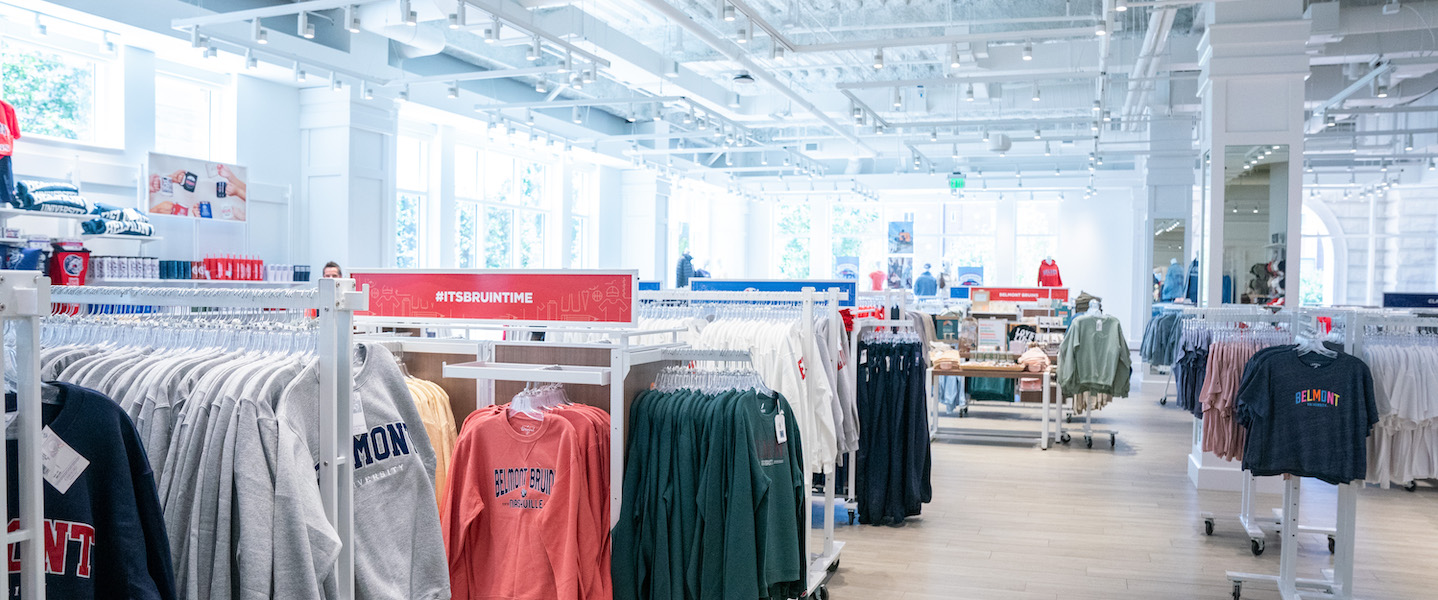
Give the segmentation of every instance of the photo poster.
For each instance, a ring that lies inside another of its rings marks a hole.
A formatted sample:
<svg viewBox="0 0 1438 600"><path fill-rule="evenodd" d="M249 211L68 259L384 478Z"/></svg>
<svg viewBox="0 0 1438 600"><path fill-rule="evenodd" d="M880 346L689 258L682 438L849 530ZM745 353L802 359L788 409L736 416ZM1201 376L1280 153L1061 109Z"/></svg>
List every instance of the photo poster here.
<svg viewBox="0 0 1438 600"><path fill-rule="evenodd" d="M153 215L167 215L240 222L246 221L247 193L247 168L231 164L153 153L148 154L148 194L147 211Z"/></svg>
<svg viewBox="0 0 1438 600"><path fill-rule="evenodd" d="M858 280L860 271L859 257L855 256L840 256L835 258L834 276L839 279Z"/></svg>
<svg viewBox="0 0 1438 600"><path fill-rule="evenodd" d="M913 280L913 257L890 257L888 260L888 289L912 288Z"/></svg>
<svg viewBox="0 0 1438 600"><path fill-rule="evenodd" d="M913 254L914 250L914 221L890 221L888 229L888 245L890 254Z"/></svg>
<svg viewBox="0 0 1438 600"><path fill-rule="evenodd" d="M984 285L984 268L981 266L960 266L956 268L956 285L973 287Z"/></svg>

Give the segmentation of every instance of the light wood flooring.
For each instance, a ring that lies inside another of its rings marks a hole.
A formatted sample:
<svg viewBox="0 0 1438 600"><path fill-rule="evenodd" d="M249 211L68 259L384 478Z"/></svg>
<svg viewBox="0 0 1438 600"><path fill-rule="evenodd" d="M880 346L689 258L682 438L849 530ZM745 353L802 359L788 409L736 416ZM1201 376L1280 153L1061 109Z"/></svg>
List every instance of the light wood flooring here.
<svg viewBox="0 0 1438 600"><path fill-rule="evenodd" d="M933 449L934 502L924 507L922 515L898 527L840 526L835 537L848 543L829 589L834 600L1028 600L1231 599L1226 570L1277 574L1279 549L1277 533L1270 533L1263 556L1252 556L1247 536L1236 522L1238 493L1197 491L1185 475L1192 424L1189 416L1171 405L1159 407L1156 394L1118 400L1100 413L1094 426L1119 429L1117 449L1110 449L1106 436L1088 450L1080 440L1045 451L1029 446L935 443ZM1359 492L1354 597L1369 600L1438 599L1438 488L1424 481L1415 492L1370 487ZM1038 411L975 408L968 419L942 418L944 426L1027 428ZM1332 527L1335 487L1307 480L1304 487L1302 523ZM1299 575L1312 577L1332 564L1325 537L1301 534ZM1244 585L1242 598L1256 600L1279 598L1273 585L1252 582ZM1219 516L1214 535L1205 537L1199 512L1212 511ZM1279 495L1261 495L1259 506L1266 512L1279 505ZM998 412L999 419L973 418Z"/></svg>

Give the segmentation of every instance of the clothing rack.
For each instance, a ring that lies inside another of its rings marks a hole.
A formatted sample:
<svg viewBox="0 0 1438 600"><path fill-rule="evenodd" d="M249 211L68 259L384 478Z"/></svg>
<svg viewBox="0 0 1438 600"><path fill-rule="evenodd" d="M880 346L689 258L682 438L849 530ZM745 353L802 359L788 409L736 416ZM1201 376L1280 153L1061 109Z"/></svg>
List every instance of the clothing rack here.
<svg viewBox="0 0 1438 600"><path fill-rule="evenodd" d="M236 309L279 309L316 311L319 336L316 352L321 396L319 422L319 444L322 455L318 472L321 498L326 517L338 532L340 547L337 568L337 597L341 600L352 600L355 596L353 525L354 518L351 426L352 358L354 312L368 310L368 288L357 291L353 279L320 279L315 287L295 289L110 287L87 286L49 286L49 296L52 303L94 306L109 305Z"/></svg>
<svg viewBox="0 0 1438 600"><path fill-rule="evenodd" d="M859 344L865 329L872 328L885 328L889 327L900 328L917 329L915 323L908 319L896 319L860 318L854 320L849 339L849 355L852 361L857 362ZM929 433L931 442L938 433L938 425L937 403L931 390L932 377L925 377L925 395L929 420ZM857 502L856 452L845 453L845 460L848 467L845 500L851 502ZM849 376L857 389L858 369L851 369ZM930 373L933 369L927 369Z"/></svg>
<svg viewBox="0 0 1438 600"><path fill-rule="evenodd" d="M608 327L585 328L578 322L574 328L547 328L543 331L589 332L602 333L609 339L604 343L563 343L516 340L473 342L482 361L443 365L442 376L481 380L544 383L572 383L607 386L612 447L621 451L612 452L610 468L611 526L618 522L622 499L628 403L640 387L646 388L662 368L678 361L748 362L748 353L729 350L694 350L677 341L682 329L646 331ZM832 326L843 327L837 311L842 295L837 288L822 292L806 287L800 292L746 292L677 290L639 291L639 302L661 302L692 305L714 303L775 304L798 304L806 339L814 337L815 307L825 306ZM832 472L825 473L825 502L824 539L821 552L813 554L812 529L806 523L805 550L810 558L808 597L824 587L838 564L843 542L833 540L834 478ZM563 355L584 351L608 353L608 366L566 364ZM516 362L494 359L501 350L521 350L558 360ZM466 324L465 329L515 330L515 324ZM633 340L664 334L670 337L669 343L642 345ZM437 319L428 321L411 321L410 325L447 327L453 324ZM359 325L382 324L384 320L359 317ZM819 357L809 357L807 344L804 351L807 364L815 364Z"/></svg>
<svg viewBox="0 0 1438 600"><path fill-rule="evenodd" d="M1329 548L1334 555L1334 568L1321 579L1297 578L1297 535L1305 531L1298 525L1302 477L1285 476L1282 508L1280 518L1280 535L1282 542L1278 575L1227 572L1227 577L1233 585L1233 598L1240 599L1242 584L1246 581L1266 581L1276 583L1283 600L1298 600L1318 597L1339 600L1352 600L1357 489L1352 482L1337 485L1337 517ZM1355 356L1360 356L1364 327L1370 325L1399 326L1431 326L1434 320L1417 317L1403 317L1354 313L1345 329L1345 350ZM1297 311L1294 317L1300 317L1303 311Z"/></svg>
<svg viewBox="0 0 1438 600"><path fill-rule="evenodd" d="M2 270L0 274L0 317L5 325L14 327L16 336L17 411L12 425L18 429L18 529L5 534L6 547L19 544L21 600L44 600L46 568L43 528L44 510L44 485L41 455L42 428L41 423L40 341L41 317L50 312L50 279L34 271ZM7 482L0 485L0 510L9 515ZM6 445L0 444L0 461L9 465Z"/></svg>

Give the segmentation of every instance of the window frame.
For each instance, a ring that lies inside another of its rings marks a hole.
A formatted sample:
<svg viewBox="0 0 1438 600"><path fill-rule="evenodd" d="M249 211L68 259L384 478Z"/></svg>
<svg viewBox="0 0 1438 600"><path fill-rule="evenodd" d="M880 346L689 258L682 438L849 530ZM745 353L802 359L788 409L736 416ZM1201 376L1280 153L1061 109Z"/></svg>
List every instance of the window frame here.
<svg viewBox="0 0 1438 600"><path fill-rule="evenodd" d="M93 134L90 139L74 139L27 131L21 123L22 140L77 147L121 150L125 148L124 73L122 56L119 51L112 55L100 51L100 44L68 36L55 31L43 36L16 27L0 29L0 46L12 43L33 47L42 51L74 57L93 63L93 95L90 106ZM124 47L115 35L111 37L118 50ZM65 23L51 17L52 24ZM0 96L4 96L3 83L0 83Z"/></svg>

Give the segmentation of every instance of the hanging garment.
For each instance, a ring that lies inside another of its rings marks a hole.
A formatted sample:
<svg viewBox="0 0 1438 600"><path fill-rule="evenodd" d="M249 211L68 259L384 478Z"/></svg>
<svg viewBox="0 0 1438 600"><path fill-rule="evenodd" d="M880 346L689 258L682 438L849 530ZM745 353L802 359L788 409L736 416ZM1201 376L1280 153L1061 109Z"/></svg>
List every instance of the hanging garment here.
<svg viewBox="0 0 1438 600"><path fill-rule="evenodd" d="M515 600L611 598L609 558L608 414L597 408L575 404L551 408L537 415L510 411L501 405L482 408L468 416L456 444L448 487L441 508L447 564L454 599Z"/></svg>
<svg viewBox="0 0 1438 600"><path fill-rule="evenodd" d="M1393 483L1407 484L1420 479L1438 478L1438 344L1438 337L1427 332L1418 334L1375 335L1364 343L1364 360L1370 366L1374 379L1379 420L1368 442L1368 482L1386 485Z"/></svg>
<svg viewBox="0 0 1438 600"><path fill-rule="evenodd" d="M1189 299L1190 302L1196 304L1198 300L1199 288L1199 262L1196 258L1191 260L1188 269L1183 296Z"/></svg>
<svg viewBox="0 0 1438 600"><path fill-rule="evenodd" d="M131 421L108 397L68 383L55 383L56 399L40 406L46 448L51 448L56 461L81 466L63 471L60 478L52 479L48 471L44 487L42 530L34 533L45 541L45 589L48 598L80 599L146 599L165 600L177 598L167 534L148 459ZM16 527L19 514L18 441L7 438L7 522ZM9 597L21 597L21 575L12 561L9 579ZM7 411L15 411L16 397L12 393L6 396Z"/></svg>
<svg viewBox="0 0 1438 600"><path fill-rule="evenodd" d="M1258 476L1286 474L1315 478L1335 484L1362 479L1367 475L1367 439L1372 428L1379 420L1373 378L1367 365L1355 357L1341 352L1330 358L1317 353L1302 353L1291 347L1284 347L1256 355L1247 367L1238 397L1236 413L1239 424L1248 430L1243 457L1243 468Z"/></svg>
<svg viewBox="0 0 1438 600"><path fill-rule="evenodd" d="M1059 268L1054 260L1050 258L1046 258L1041 262L1038 270L1037 285L1041 287L1062 287L1063 285L1061 274Z"/></svg>
<svg viewBox="0 0 1438 600"><path fill-rule="evenodd" d="M439 385L416 377L406 377L405 381L414 400L422 422L434 450L435 458L435 495L437 502L444 497L451 458L457 437L456 427L449 396Z"/></svg>
<svg viewBox="0 0 1438 600"><path fill-rule="evenodd" d="M1132 367L1130 353L1120 322L1116 317L1100 314L1085 314L1074 319L1071 323L1060 348L1059 369L1059 383L1065 395L1077 395L1089 392L1116 397L1128 397Z"/></svg>
<svg viewBox="0 0 1438 600"><path fill-rule="evenodd" d="M861 436L856 461L856 493L859 523L877 525L902 523L907 518L920 514L922 505L932 500L930 476L932 462L927 407L923 383L922 348L918 342L865 342L860 345L858 401Z"/></svg>
<svg viewBox="0 0 1438 600"><path fill-rule="evenodd" d="M915 279L914 286L914 294L918 296L933 296L938 294L938 281L930 272L926 270Z"/></svg>
<svg viewBox="0 0 1438 600"><path fill-rule="evenodd" d="M1184 292L1185 280L1185 270L1182 264L1174 261L1167 268L1160 292L1159 300L1162 302L1170 302L1182 296Z"/></svg>
<svg viewBox="0 0 1438 600"><path fill-rule="evenodd" d="M772 395L751 389L711 390L644 391L631 405L631 425L624 479L623 504L613 540L614 598L641 600L664 598L798 598L806 591L807 561L802 551L807 512L802 443L794 411L782 395Z"/></svg>

